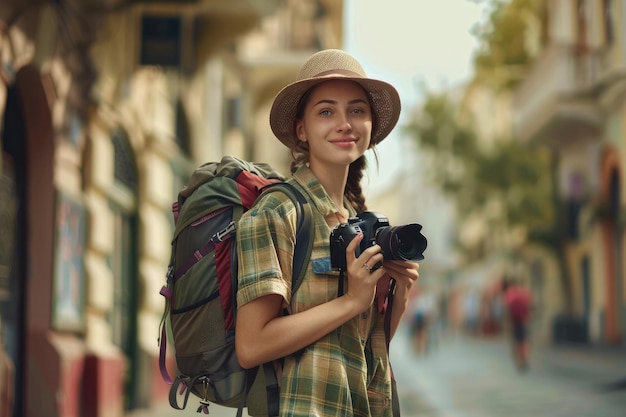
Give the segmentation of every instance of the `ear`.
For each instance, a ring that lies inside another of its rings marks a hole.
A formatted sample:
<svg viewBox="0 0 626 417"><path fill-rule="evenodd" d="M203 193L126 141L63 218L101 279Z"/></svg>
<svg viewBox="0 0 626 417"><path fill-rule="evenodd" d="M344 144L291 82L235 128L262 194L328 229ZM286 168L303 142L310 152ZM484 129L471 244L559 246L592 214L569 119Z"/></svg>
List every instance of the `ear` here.
<svg viewBox="0 0 626 417"><path fill-rule="evenodd" d="M296 135L299 141L305 142L307 141L303 125L300 121L297 121L296 124L295 129Z"/></svg>

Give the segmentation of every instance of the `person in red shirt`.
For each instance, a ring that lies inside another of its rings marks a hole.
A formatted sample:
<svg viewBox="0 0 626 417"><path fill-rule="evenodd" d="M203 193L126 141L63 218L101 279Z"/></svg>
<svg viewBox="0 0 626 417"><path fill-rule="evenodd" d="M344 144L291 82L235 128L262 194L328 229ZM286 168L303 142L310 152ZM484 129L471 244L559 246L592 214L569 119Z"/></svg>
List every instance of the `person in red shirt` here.
<svg viewBox="0 0 626 417"><path fill-rule="evenodd" d="M532 299L532 295L530 290L527 286L509 279L504 279L502 286L502 293L503 299L510 321L512 334L513 350L513 355L518 369L522 371L527 369L529 365L529 343L528 326L530 318Z"/></svg>

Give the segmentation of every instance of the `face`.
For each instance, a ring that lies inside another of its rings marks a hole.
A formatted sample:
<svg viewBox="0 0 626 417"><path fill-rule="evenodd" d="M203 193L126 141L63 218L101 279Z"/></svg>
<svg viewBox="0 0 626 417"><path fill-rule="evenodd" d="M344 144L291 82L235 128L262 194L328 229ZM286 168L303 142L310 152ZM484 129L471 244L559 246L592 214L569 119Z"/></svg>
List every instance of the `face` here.
<svg viewBox="0 0 626 417"><path fill-rule="evenodd" d="M334 165L346 167L364 154L369 147L371 138L373 117L368 98L364 90L356 82L337 80L333 80L319 84L313 88L309 94L302 118L296 121L296 132L298 140L307 141L309 148L309 162L312 168L317 167Z"/></svg>

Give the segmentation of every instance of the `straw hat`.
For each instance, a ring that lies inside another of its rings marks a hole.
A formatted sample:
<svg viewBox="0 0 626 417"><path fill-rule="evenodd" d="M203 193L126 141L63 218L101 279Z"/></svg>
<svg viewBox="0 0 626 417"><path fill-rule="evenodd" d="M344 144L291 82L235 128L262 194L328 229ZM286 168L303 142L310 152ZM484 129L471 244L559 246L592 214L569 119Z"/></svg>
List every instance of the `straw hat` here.
<svg viewBox="0 0 626 417"><path fill-rule="evenodd" d="M296 116L297 107L303 95L312 87L321 82L337 79L355 81L368 93L371 102L372 110L375 116L371 140L371 144L376 144L383 140L391 131L398 121L401 105L398 92L392 85L379 80L367 78L363 68L356 59L342 50L328 49L313 54L302 66L295 81L282 89L275 98L270 113L270 125L277 138L289 148L296 139L294 123Z"/></svg>

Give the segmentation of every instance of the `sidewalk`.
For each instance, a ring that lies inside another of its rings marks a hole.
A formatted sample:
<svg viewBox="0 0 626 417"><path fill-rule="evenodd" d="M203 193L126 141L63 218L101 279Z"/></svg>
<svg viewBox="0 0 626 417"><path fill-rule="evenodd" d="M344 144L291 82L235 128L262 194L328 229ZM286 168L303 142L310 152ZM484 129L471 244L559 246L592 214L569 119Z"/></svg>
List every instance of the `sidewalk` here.
<svg viewBox="0 0 626 417"><path fill-rule="evenodd" d="M548 346L541 349L537 356L540 364L551 367L556 372L561 372L576 376L576 374L584 374L586 383L595 385L598 390L626 390L626 346L593 346L569 344L558 344Z"/></svg>
<svg viewBox="0 0 626 417"><path fill-rule="evenodd" d="M626 406L626 389L620 383L626 376L626 351L622 348L558 345L532 346L530 368L525 372L519 372L512 361L509 340L505 337L475 338L459 334L443 338L437 348L425 356L407 354L405 336L400 332L393 340L399 344L394 347L392 353L404 417L527 417L531 416L570 417L624 417ZM412 404L414 398L418 398L431 407L425 414L424 407Z"/></svg>
<svg viewBox="0 0 626 417"><path fill-rule="evenodd" d="M404 417L450 417L551 415L547 414L526 414L516 409L524 399L535 402L542 412L552 407L554 416L569 415L558 410L564 406L561 399L566 396L573 407L587 405L595 410L595 414L568 414L573 416L598 417L613 416L608 400L625 402L626 396L626 347L607 347L572 345L557 345L535 346L531 352L531 367L527 375L519 375L509 361L507 345L508 341L504 338L486 339L475 339L462 336L442 340L441 346L428 357L415 357L406 350L406 335L400 332L392 345L392 355ZM130 413L126 417L188 417L205 415L196 413L198 402L196 397L190 397L187 409L182 411L174 410L166 402L153 409L137 410ZM211 404L209 417L236 417L237 410ZM518 396L513 399L509 392L518 392Z"/></svg>

